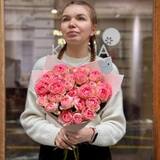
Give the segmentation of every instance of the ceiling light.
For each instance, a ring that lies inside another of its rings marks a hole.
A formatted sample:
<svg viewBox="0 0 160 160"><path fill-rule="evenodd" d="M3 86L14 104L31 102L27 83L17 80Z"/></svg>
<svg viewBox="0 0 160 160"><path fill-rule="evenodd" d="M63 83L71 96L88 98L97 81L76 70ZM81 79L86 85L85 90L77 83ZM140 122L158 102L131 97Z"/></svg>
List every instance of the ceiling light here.
<svg viewBox="0 0 160 160"><path fill-rule="evenodd" d="M57 12L57 9L52 9L51 12L53 14L57 14L58 10Z"/></svg>

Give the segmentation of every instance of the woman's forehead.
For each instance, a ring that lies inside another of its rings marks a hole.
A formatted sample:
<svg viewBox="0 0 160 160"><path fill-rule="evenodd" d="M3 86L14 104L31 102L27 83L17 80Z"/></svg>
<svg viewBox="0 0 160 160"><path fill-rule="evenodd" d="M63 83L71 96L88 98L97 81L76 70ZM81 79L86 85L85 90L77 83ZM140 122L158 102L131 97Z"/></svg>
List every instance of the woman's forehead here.
<svg viewBox="0 0 160 160"><path fill-rule="evenodd" d="M68 6L64 9L64 10L62 14L63 15L73 15L82 14L90 16L90 8L88 6L82 5L72 4Z"/></svg>

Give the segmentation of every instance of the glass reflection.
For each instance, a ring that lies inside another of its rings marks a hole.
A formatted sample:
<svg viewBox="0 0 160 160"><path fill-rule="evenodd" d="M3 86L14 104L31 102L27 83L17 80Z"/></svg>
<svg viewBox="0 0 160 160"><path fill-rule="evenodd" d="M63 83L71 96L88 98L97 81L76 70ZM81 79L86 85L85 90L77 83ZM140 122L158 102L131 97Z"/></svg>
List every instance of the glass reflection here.
<svg viewBox="0 0 160 160"><path fill-rule="evenodd" d="M113 1L107 1L103 0L99 1L88 0L95 6L99 18L97 33L97 50L99 51L102 45L102 34L105 29L111 27L118 29L121 35L121 40L118 45L107 48L114 62L118 67L120 72L125 75L123 85L124 105L124 109L127 121L127 132L124 138L116 145L111 147L114 160L120 160L118 159L129 160L135 159L138 160L149 160L153 159L152 151L153 153L152 120L152 8L153 2L149 0L141 1L121 1L117 0ZM6 159L37 159L37 155L38 145L26 136L22 128L19 123L19 114L24 110L25 99L30 73L34 63L38 58L48 54L53 54L53 48L56 52L60 51L58 45L63 45L64 41L61 36L62 36L58 29L59 19L57 11L62 7L65 1L61 0L34 0L26 1L18 0L14 1L10 0L5 0L5 20L6 42L6 125ZM17 136L22 140L17 141Z"/></svg>

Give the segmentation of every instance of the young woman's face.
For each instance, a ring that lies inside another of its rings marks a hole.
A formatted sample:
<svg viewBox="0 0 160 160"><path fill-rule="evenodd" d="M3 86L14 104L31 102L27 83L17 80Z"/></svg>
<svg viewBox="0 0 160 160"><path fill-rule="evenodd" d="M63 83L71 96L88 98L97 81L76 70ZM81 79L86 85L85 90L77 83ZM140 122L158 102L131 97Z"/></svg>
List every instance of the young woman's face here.
<svg viewBox="0 0 160 160"><path fill-rule="evenodd" d="M78 5L74 4L65 8L65 9L62 15L61 22L61 30L63 34L64 39L66 40L67 44L77 44L88 43L89 39L89 37L95 33L95 27L92 23L91 21L89 8L86 6Z"/></svg>

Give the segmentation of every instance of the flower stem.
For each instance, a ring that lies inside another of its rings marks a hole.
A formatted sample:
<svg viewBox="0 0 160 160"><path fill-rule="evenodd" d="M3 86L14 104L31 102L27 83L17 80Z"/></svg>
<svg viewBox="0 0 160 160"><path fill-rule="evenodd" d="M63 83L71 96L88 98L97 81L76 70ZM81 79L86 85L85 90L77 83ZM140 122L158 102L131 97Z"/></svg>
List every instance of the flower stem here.
<svg viewBox="0 0 160 160"><path fill-rule="evenodd" d="M63 160L66 160L67 159L68 151L66 148L64 151L64 156Z"/></svg>
<svg viewBox="0 0 160 160"><path fill-rule="evenodd" d="M77 146L74 150L73 148L73 152L74 154L75 160L79 160L79 153L78 148Z"/></svg>

